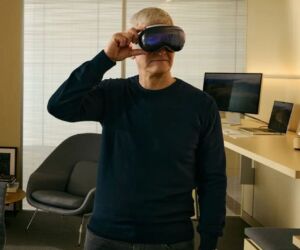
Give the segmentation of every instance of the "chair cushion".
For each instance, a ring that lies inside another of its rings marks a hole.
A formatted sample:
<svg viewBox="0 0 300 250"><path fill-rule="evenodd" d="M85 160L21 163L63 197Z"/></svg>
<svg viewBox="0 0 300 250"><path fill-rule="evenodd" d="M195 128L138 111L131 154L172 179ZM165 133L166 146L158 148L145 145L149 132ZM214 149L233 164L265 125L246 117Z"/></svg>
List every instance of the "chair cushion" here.
<svg viewBox="0 0 300 250"><path fill-rule="evenodd" d="M86 195L91 189L96 187L96 183L97 167L98 163L97 162L85 161L79 161L79 162L75 164L72 172L70 176L69 182L67 188L67 192L74 195L82 196L86 196Z"/></svg>
<svg viewBox="0 0 300 250"><path fill-rule="evenodd" d="M293 235L300 235L300 229L284 228L277 228L259 227L256 227L252 228L246 228L245 230L245 234L251 239L260 247L265 250L291 250L298 249L294 244L293 246L292 239Z"/></svg>
<svg viewBox="0 0 300 250"><path fill-rule="evenodd" d="M84 198L79 196L72 195L65 192L46 190L37 190L39 191L34 191L31 195L35 200L46 205L53 206L58 208L67 209L76 209L80 207L84 200Z"/></svg>

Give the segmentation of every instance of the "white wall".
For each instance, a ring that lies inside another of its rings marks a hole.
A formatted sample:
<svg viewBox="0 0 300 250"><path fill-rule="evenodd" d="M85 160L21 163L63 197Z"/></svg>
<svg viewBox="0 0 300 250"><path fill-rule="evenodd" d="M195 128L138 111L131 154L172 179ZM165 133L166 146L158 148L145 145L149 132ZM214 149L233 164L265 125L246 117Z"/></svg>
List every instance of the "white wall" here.
<svg viewBox="0 0 300 250"><path fill-rule="evenodd" d="M17 177L20 182L21 178L21 166L20 149L21 145L22 101L22 81L23 75L22 71L23 67L22 37L23 17L22 13L23 11L23 4L21 0L12 1L10 0L1 0L0 3L0 146L5 147L17 147Z"/></svg>
<svg viewBox="0 0 300 250"><path fill-rule="evenodd" d="M247 72L263 72L266 78L264 79L261 100L261 105L259 117L264 120L268 121L274 100L279 100L300 103L300 5L300 1L296 0L248 0L248 23L247 46ZM255 178L253 212L253 217L260 223L266 226L300 227L300 180L296 180L279 173L262 165L257 164L255 171Z"/></svg>
<svg viewBox="0 0 300 250"><path fill-rule="evenodd" d="M248 72L262 72L264 76L259 117L268 122L274 100L279 100L300 103L300 32L298 32L300 28L300 1L296 0L248 0L248 17L247 40L247 65L246 67Z"/></svg>

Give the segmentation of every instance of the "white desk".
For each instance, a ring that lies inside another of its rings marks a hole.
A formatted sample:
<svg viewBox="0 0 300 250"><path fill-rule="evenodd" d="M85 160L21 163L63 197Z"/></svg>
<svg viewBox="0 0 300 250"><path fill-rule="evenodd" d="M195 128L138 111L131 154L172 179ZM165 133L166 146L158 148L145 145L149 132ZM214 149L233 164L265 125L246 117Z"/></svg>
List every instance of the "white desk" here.
<svg viewBox="0 0 300 250"><path fill-rule="evenodd" d="M293 243L296 247L300 248L300 236L293 236Z"/></svg>
<svg viewBox="0 0 300 250"><path fill-rule="evenodd" d="M293 147L293 138L295 137L295 133L289 132L285 135L251 135L248 137L237 138L233 138L228 135L224 135L224 141L225 147L242 155L284 174L293 178L300 179L300 150L295 150ZM241 126L253 127L262 125L247 119L241 121L242 122ZM238 129L238 126L231 126L230 129Z"/></svg>
<svg viewBox="0 0 300 250"><path fill-rule="evenodd" d="M264 214L257 204L261 201L254 198L256 193L256 196L258 192L254 192L255 188L255 166L254 162L257 162L264 166L272 169L285 175L296 179L300 179L300 150L295 150L293 147L293 138L297 135L289 131L286 135L251 135L244 137L224 135L224 141L225 147L240 155L240 172L241 184L251 184L249 185L242 185L241 204L241 218L254 227L264 223L260 220ZM245 239L244 250L256 250L261 249L252 240ZM247 119L241 121L242 122L241 126L248 127L258 127L264 125L264 124ZM300 244L299 237L294 236L293 241L295 245ZM268 197L268 201L272 202L277 198ZM280 209L276 202L274 202L275 210ZM238 129L239 126L230 126L229 129ZM270 213L272 214L270 216L277 215L280 213ZM224 125L225 130L229 125ZM271 207L268 205L267 209Z"/></svg>

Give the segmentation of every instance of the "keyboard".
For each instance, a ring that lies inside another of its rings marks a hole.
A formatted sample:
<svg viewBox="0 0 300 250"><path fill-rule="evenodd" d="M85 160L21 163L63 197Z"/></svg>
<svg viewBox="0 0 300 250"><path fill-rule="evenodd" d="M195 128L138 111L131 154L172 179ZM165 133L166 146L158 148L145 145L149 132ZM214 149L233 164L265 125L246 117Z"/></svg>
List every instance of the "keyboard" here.
<svg viewBox="0 0 300 250"><path fill-rule="evenodd" d="M244 127L240 127L239 130L255 135L272 134L281 134L281 133L271 129L267 128L260 128Z"/></svg>
<svg viewBox="0 0 300 250"><path fill-rule="evenodd" d="M226 128L222 128L223 134L226 135L241 135L242 133L242 132L236 129L232 129L225 127Z"/></svg>

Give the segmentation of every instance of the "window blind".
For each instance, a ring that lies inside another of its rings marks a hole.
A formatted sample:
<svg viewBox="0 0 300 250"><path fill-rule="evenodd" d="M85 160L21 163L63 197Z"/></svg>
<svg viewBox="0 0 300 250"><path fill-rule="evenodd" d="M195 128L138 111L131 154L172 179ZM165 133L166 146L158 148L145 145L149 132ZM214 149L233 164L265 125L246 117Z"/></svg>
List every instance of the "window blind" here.
<svg viewBox="0 0 300 250"><path fill-rule="evenodd" d="M174 76L178 77L199 88L202 89L204 72L243 72L245 68L246 34L246 4L244 0L192 0L180 1L176 0L170 1L158 1L160 0L144 1L132 0L127 2L127 26L130 26L129 20L132 14L145 7L156 6L166 10L172 17L175 25L182 27L186 34L186 42L184 48L181 52L175 54L174 66L172 71ZM128 76L136 74L136 67L133 60L127 59L126 71Z"/></svg>
<svg viewBox="0 0 300 250"><path fill-rule="evenodd" d="M104 47L111 36L111 31L117 31L121 29L121 12L122 2L117 0L63 0L24 0L24 77L23 130L23 182L25 189L30 174L34 171L56 146L66 138L74 134L89 132L101 132L100 124L89 122L70 123L61 121L49 115L46 108L49 98L77 66L93 57ZM106 77L120 77L120 64L107 73ZM28 204L24 204L24 209L28 208Z"/></svg>
<svg viewBox="0 0 300 250"><path fill-rule="evenodd" d="M202 85L204 72L211 71L220 71L227 72L244 71L245 65L246 9L245 0L175 0L171 1L155 0L144 1L132 0L41 0L24 0L24 69L23 126L23 182L25 188L29 176L61 141L74 134L88 132L102 132L99 124L92 122L67 123L59 120L49 115L46 109L47 103L52 94L77 66L95 56L100 50L104 48L113 33L121 31L123 26L130 28L129 18L134 12L145 7L154 6L161 7L170 13L176 25L180 26L186 31L186 44L183 50L176 54L174 66L172 71L174 76L178 77L201 89ZM134 61L126 58L125 77L138 74ZM104 78L111 78L121 77L121 63L119 63L106 74ZM127 13L124 19L122 13ZM121 20L126 20L125 25ZM24 208L29 207L25 203Z"/></svg>

